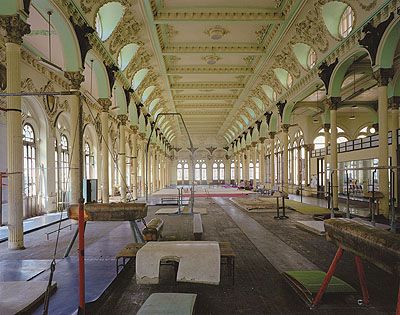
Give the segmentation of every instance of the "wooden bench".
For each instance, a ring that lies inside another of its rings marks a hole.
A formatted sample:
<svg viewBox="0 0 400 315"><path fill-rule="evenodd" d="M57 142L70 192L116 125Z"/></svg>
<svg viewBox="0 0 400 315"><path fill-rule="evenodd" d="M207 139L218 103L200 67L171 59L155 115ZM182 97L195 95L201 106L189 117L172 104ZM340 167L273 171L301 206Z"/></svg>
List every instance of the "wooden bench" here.
<svg viewBox="0 0 400 315"><path fill-rule="evenodd" d="M202 223L201 214L197 213L193 215L193 232L195 240L201 240L203 232L203 227Z"/></svg>
<svg viewBox="0 0 400 315"><path fill-rule="evenodd" d="M236 255L232 247L230 242L219 242L220 251L221 263L227 265L229 269L229 273L232 277L232 283L234 283L235 275L235 259ZM126 259L131 259L136 260L136 255L138 251L141 247L145 245L144 243L128 243L116 256L116 270L118 275L119 267L124 267L126 264ZM122 260L122 264L118 263L121 258Z"/></svg>
<svg viewBox="0 0 400 315"><path fill-rule="evenodd" d="M158 218L153 218L150 222L145 225L147 226L143 229L142 233L145 241L157 241L162 237L161 233L163 228L164 222L162 219Z"/></svg>

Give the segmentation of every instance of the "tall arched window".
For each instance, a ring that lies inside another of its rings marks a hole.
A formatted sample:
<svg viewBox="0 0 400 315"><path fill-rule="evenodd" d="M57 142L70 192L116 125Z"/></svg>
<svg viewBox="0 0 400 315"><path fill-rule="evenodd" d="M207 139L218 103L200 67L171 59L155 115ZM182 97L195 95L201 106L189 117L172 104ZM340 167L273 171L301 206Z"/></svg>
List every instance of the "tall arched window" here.
<svg viewBox="0 0 400 315"><path fill-rule="evenodd" d="M183 164L179 163L177 165L177 179L178 181L182 181L183 179L183 172L182 165Z"/></svg>
<svg viewBox="0 0 400 315"><path fill-rule="evenodd" d="M315 51L311 48L308 54L307 60L307 64L309 68L310 69L314 67L316 63L317 59L317 56Z"/></svg>
<svg viewBox="0 0 400 315"><path fill-rule="evenodd" d="M299 156L298 151L299 153L299 148L297 142L294 142L293 147L293 183L296 185L300 184L298 182L299 164Z"/></svg>
<svg viewBox="0 0 400 315"><path fill-rule="evenodd" d="M231 180L235 180L235 164L232 160L231 164L230 177Z"/></svg>
<svg viewBox="0 0 400 315"><path fill-rule="evenodd" d="M255 166L256 168L255 172L256 180L259 180L260 178L260 169L259 164L260 166L259 162L256 162L256 166Z"/></svg>
<svg viewBox="0 0 400 315"><path fill-rule="evenodd" d="M214 162L212 168L213 166L213 179L214 181L218 180L218 164Z"/></svg>
<svg viewBox="0 0 400 315"><path fill-rule="evenodd" d="M66 136L62 134L60 138L60 177L61 191L63 196L61 201L66 202L67 200L67 196L66 192L70 191L69 190L69 157L68 144L68 140Z"/></svg>
<svg viewBox="0 0 400 315"><path fill-rule="evenodd" d="M243 166L241 162L240 164L240 180L244 179L243 178Z"/></svg>
<svg viewBox="0 0 400 315"><path fill-rule="evenodd" d="M90 149L90 145L86 142L85 143L85 177L86 179L90 179L90 153L91 153Z"/></svg>
<svg viewBox="0 0 400 315"><path fill-rule="evenodd" d="M254 166L253 162L250 162L249 165L249 178L250 180L254 180L253 171L254 173Z"/></svg>
<svg viewBox="0 0 400 315"><path fill-rule="evenodd" d="M197 163L195 165L195 179L196 181L200 181L201 179L201 174L200 165L201 164Z"/></svg>
<svg viewBox="0 0 400 315"><path fill-rule="evenodd" d="M27 197L34 196L36 195L36 155L35 136L33 128L30 124L25 124L23 128L23 143L24 149L23 147L24 178L24 192Z"/></svg>
<svg viewBox="0 0 400 315"><path fill-rule="evenodd" d="M207 181L207 167L206 163L202 163L201 166L201 180L203 181Z"/></svg>
<svg viewBox="0 0 400 315"><path fill-rule="evenodd" d="M225 172L224 167L224 163L220 162L219 167L219 178L222 182L224 180Z"/></svg>
<svg viewBox="0 0 400 315"><path fill-rule="evenodd" d="M184 181L188 181L189 179L189 167L188 163L185 163L184 166L183 177Z"/></svg>

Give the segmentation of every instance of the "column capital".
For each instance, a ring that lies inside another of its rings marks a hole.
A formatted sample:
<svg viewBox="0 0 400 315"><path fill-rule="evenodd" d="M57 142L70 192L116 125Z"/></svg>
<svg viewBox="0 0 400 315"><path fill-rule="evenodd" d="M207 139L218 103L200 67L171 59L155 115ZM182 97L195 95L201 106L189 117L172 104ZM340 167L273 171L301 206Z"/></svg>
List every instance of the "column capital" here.
<svg viewBox="0 0 400 315"><path fill-rule="evenodd" d="M23 36L31 32L30 25L23 20L19 14L15 14L17 15L0 16L0 25L5 29L6 33L6 43L12 43L21 45L23 40Z"/></svg>
<svg viewBox="0 0 400 315"><path fill-rule="evenodd" d="M128 120L128 118L126 114L120 114L118 115L117 116L118 120L120 121L121 125L125 126Z"/></svg>
<svg viewBox="0 0 400 315"><path fill-rule="evenodd" d="M130 129L133 133L134 134L136 135L138 130L138 127L133 125L132 126L131 124Z"/></svg>
<svg viewBox="0 0 400 315"><path fill-rule="evenodd" d="M378 86L386 86L388 85L390 80L393 78L394 72L393 68L379 68L373 72L373 75L378 82Z"/></svg>
<svg viewBox="0 0 400 315"><path fill-rule="evenodd" d="M324 132L329 132L329 131L331 127L330 123L325 123L324 125L323 123Z"/></svg>
<svg viewBox="0 0 400 315"><path fill-rule="evenodd" d="M259 137L259 140L262 145L266 139L266 137Z"/></svg>
<svg viewBox="0 0 400 315"><path fill-rule="evenodd" d="M99 98L98 101L99 104L102 108L102 112L108 112L110 107L111 107L112 103L110 99L106 98Z"/></svg>
<svg viewBox="0 0 400 315"><path fill-rule="evenodd" d="M341 97L331 97L325 101L327 101L327 104L330 110L337 110L339 105L340 105L341 101Z"/></svg>
<svg viewBox="0 0 400 315"><path fill-rule="evenodd" d="M281 128L282 126L282 131L286 133L288 133L290 125L291 124L282 124Z"/></svg>
<svg viewBox="0 0 400 315"><path fill-rule="evenodd" d="M305 144L303 145L306 151L310 151L313 150L314 146L314 144Z"/></svg>
<svg viewBox="0 0 400 315"><path fill-rule="evenodd" d="M269 132L270 139L272 139L273 140L276 134L276 132Z"/></svg>
<svg viewBox="0 0 400 315"><path fill-rule="evenodd" d="M67 71L63 73L66 79L67 78L70 82L71 89L75 90L79 90L81 85L84 80L84 75L79 71Z"/></svg>

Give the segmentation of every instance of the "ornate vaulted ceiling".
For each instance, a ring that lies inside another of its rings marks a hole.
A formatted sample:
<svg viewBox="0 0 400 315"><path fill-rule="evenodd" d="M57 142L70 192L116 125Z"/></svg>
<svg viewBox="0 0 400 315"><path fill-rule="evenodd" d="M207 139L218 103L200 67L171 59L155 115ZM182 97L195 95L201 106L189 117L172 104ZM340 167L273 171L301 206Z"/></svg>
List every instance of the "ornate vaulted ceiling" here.
<svg viewBox="0 0 400 315"><path fill-rule="evenodd" d="M182 114L191 133L198 145L213 143L217 145L226 145L223 127L248 94L249 86L254 80L257 70L265 59L266 39L273 25L280 24L284 19L283 9L284 3L274 0L256 0L245 2L238 0L211 0L207 1L177 0L158 1L154 0L147 0L142 3L153 44L157 55L161 73L173 107Z"/></svg>

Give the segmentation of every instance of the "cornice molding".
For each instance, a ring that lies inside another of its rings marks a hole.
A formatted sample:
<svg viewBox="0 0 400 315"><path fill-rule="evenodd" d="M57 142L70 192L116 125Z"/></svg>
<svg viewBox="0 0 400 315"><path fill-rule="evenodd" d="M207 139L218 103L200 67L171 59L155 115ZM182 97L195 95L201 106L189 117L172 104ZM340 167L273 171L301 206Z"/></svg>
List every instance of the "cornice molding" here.
<svg viewBox="0 0 400 315"><path fill-rule="evenodd" d="M214 94L216 95L210 94L203 94L205 95L200 94L196 94L194 95L176 95L174 96L174 100L223 100L227 99L229 100L233 100L237 99L238 96L234 94Z"/></svg>
<svg viewBox="0 0 400 315"><path fill-rule="evenodd" d="M170 84L171 90L183 90L188 89L186 90L197 89L243 89L245 85L241 83L229 82L186 82L184 83L180 83Z"/></svg>
<svg viewBox="0 0 400 315"><path fill-rule="evenodd" d="M163 55L181 53L240 53L259 54L263 54L264 50L262 46L250 44L245 44L225 43L222 45L220 44L211 46L206 44L199 45L195 45L188 43L178 45L172 45L165 47L162 51Z"/></svg>
<svg viewBox="0 0 400 315"><path fill-rule="evenodd" d="M185 66L181 67L171 67L167 69L168 75L185 74L206 74L213 73L213 74L217 73L226 74L226 73L233 74L253 74L254 70L250 67L232 66Z"/></svg>
<svg viewBox="0 0 400 315"><path fill-rule="evenodd" d="M184 10L182 9L178 11L172 10L159 10L154 16L154 21L156 24L169 23L175 21L217 21L215 22L224 21L238 22L249 21L261 21L267 23L273 23L282 22L284 19L284 15L280 12L276 10L248 9L250 8L233 8L230 10L225 8L223 13L221 9L216 10L215 8L203 8L196 10L192 8L188 8Z"/></svg>

